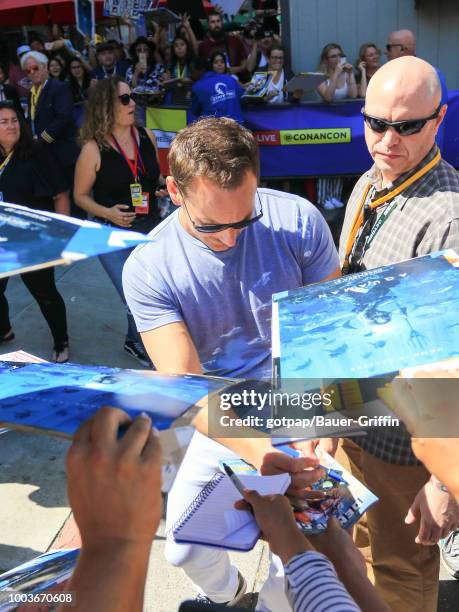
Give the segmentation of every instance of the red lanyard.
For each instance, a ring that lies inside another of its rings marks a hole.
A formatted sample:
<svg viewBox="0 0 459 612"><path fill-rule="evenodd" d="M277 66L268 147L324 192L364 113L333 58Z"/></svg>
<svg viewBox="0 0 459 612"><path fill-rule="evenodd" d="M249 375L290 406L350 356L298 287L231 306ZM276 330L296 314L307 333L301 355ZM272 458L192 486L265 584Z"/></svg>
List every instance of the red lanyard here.
<svg viewBox="0 0 459 612"><path fill-rule="evenodd" d="M134 163L130 160L121 146L118 142L112 133L112 137L116 147L127 163L133 175L134 180L138 182L139 178L138 169L139 171L139 161L142 174L145 174L145 170L142 158L141 157L139 145L136 138L133 128L131 128L131 135L135 144Z"/></svg>

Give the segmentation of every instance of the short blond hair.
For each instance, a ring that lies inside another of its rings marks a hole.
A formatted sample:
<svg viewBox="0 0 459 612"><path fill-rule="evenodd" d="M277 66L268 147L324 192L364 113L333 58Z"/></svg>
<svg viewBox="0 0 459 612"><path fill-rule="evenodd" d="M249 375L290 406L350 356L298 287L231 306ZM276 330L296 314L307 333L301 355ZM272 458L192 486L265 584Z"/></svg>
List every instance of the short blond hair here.
<svg viewBox="0 0 459 612"><path fill-rule="evenodd" d="M186 193L187 189L195 177L200 176L207 178L224 190L231 190L240 186L249 170L258 178L259 174L259 155L258 146L252 133L234 120L227 118L212 118L201 119L181 130L172 142L168 157L170 170L180 190Z"/></svg>

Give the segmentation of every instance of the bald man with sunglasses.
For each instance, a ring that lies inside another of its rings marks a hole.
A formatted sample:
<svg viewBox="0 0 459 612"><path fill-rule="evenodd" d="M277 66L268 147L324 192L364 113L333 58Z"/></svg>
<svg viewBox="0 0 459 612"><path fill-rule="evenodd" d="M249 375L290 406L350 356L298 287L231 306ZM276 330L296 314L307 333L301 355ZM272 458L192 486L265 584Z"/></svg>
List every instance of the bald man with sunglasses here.
<svg viewBox="0 0 459 612"><path fill-rule="evenodd" d="M435 69L422 59L411 56L394 59L378 70L369 84L363 110L366 144L375 165L358 180L348 203L340 243L340 259L343 273L359 272L449 248L459 250L459 173L442 158L434 139L448 107L441 104L441 88ZM367 529L360 528L355 535L357 545L370 548L375 582L386 602L393 610L406 612L437 611L439 560L438 541L459 526L459 512L457 504L447 490L419 464L411 450L409 435L402 430L373 429L365 439L344 442L338 452L338 459L349 461L353 472L361 477L380 499L379 503L367 513Z"/></svg>

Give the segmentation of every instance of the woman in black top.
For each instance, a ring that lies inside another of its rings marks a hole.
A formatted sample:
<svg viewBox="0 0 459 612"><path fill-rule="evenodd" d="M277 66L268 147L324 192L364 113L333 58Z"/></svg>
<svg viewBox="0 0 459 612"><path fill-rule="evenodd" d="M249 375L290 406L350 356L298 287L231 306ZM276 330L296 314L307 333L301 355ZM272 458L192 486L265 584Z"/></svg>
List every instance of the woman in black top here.
<svg viewBox="0 0 459 612"><path fill-rule="evenodd" d="M155 138L151 131L134 126L135 105L129 85L118 75L98 82L90 94L82 135L84 143L76 167L74 196L77 204L101 222L118 227L129 228L146 234L160 221L156 195L156 191L160 174ZM149 364L132 316L127 307L122 287L122 268L132 249L126 249L101 256L100 260L124 303L128 313L128 329L124 349L143 363Z"/></svg>
<svg viewBox="0 0 459 612"><path fill-rule="evenodd" d="M66 186L52 158L45 147L33 142L31 133L22 116L11 102L0 102L0 199L6 202L24 205L34 209L53 211L69 215L69 201ZM50 328L54 341L53 361L60 363L68 361L68 340L65 304L55 285L54 268L47 268L20 275L22 280L37 302ZM14 337L9 318L9 306L5 295L8 279L3 277L0 281L0 342L11 341Z"/></svg>

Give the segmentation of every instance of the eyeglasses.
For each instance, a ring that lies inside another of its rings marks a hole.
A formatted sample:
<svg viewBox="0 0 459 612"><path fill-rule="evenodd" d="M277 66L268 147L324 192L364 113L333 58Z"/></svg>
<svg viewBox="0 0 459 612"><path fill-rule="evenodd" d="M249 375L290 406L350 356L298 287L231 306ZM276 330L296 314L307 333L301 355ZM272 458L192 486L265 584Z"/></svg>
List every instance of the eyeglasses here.
<svg viewBox="0 0 459 612"><path fill-rule="evenodd" d="M361 110L365 121L371 130L379 134L385 133L390 126L401 136L409 136L420 132L428 121L432 120L438 117L442 104L440 103L433 114L424 118L414 119L392 122L387 121L383 119L374 117L366 114L363 108Z"/></svg>
<svg viewBox="0 0 459 612"><path fill-rule="evenodd" d="M230 229L242 229L252 224L258 220L263 216L263 212L261 200L257 190L257 194L259 205L259 213L252 217L238 222L225 224L201 224L203 225L196 224L190 215L185 203L185 201L182 193L179 189L179 192L182 197L184 207L194 229L198 232L208 234L221 232Z"/></svg>
<svg viewBox="0 0 459 612"><path fill-rule="evenodd" d="M131 100L133 100L133 98L131 94L126 93L118 96L118 98L121 104L125 106L128 106Z"/></svg>
<svg viewBox="0 0 459 612"><path fill-rule="evenodd" d="M344 55L340 53L336 54L335 54L327 56L328 61L329 60L332 59L341 58L339 57L344 57Z"/></svg>
<svg viewBox="0 0 459 612"><path fill-rule="evenodd" d="M25 69L25 71L27 74L31 74L34 73L39 72L40 68L39 66L32 66L30 67Z"/></svg>
<svg viewBox="0 0 459 612"><path fill-rule="evenodd" d="M393 47L400 47L401 52L402 51L405 49L404 45L400 44L386 44L386 49L389 53Z"/></svg>

